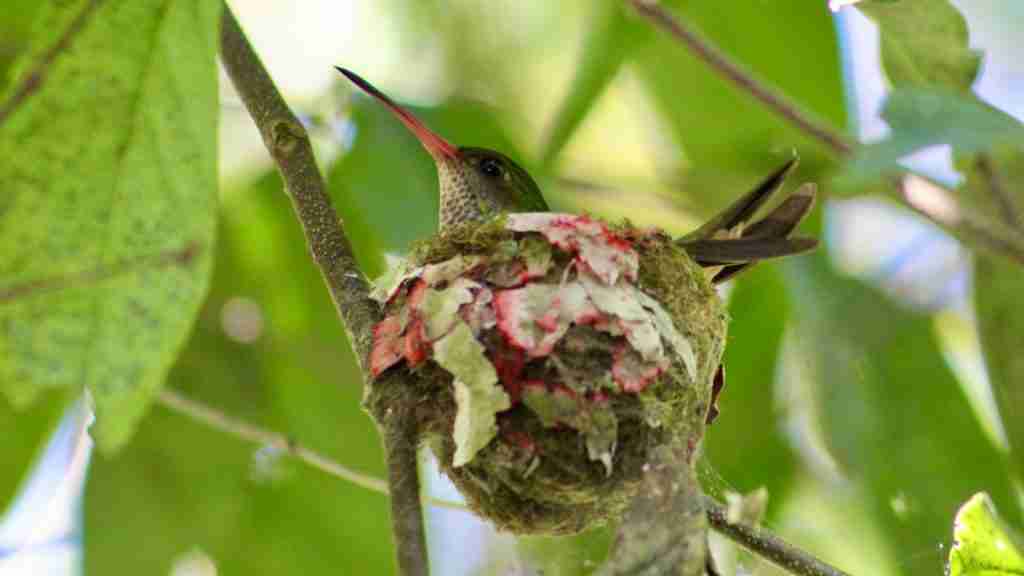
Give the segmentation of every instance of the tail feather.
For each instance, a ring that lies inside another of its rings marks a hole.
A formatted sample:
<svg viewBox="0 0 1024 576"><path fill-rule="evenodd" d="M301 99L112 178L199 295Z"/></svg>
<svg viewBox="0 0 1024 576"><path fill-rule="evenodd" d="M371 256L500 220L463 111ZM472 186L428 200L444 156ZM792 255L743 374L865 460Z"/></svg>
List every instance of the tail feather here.
<svg viewBox="0 0 1024 576"><path fill-rule="evenodd" d="M679 239L678 243L702 266L707 267L713 283L718 284L741 273L759 260L794 255L811 250L817 246L817 239L802 237L790 238L791 233L813 208L816 192L814 184L805 184L760 220L749 223L758 210L781 185L784 179L797 163L795 158L781 167L749 193L739 199L694 232Z"/></svg>
<svg viewBox="0 0 1024 576"><path fill-rule="evenodd" d="M798 158L794 157L783 165L770 175L750 192L736 200L725 209L696 230L681 238L682 241L712 237L722 231L732 230L748 222L772 195L778 190L789 173L794 169L798 162Z"/></svg>
<svg viewBox="0 0 1024 576"><path fill-rule="evenodd" d="M818 243L817 239L806 237L787 238L783 237L745 237L736 239L719 239L697 240L686 244L684 248L693 259L703 266L715 266L745 264L759 260L782 257L799 254L814 249Z"/></svg>

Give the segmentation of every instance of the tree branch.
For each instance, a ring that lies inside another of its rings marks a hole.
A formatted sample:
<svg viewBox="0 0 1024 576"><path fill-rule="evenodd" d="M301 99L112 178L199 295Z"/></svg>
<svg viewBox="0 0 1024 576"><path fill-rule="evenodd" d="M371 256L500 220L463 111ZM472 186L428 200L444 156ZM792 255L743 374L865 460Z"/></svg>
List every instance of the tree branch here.
<svg viewBox="0 0 1024 576"><path fill-rule="evenodd" d="M317 166L306 130L284 101L245 36L227 4L223 8L221 27L221 57L227 73L263 137L264 143L276 163L304 232L312 256L320 269L364 375L369 374L367 362L372 342L372 327L382 318L378 304L369 299L370 285L360 270L342 224L325 190L325 184ZM405 418L407 410L400 406L382 406L375 402L370 408L381 430L384 441L389 473L389 490L392 496L392 525L400 574L404 576L420 576L427 574L428 566L416 463L417 432L414 419ZM375 387L400 385L401 374L397 373L371 385Z"/></svg>
<svg viewBox="0 0 1024 576"><path fill-rule="evenodd" d="M415 418L395 416L381 427L387 459L393 535L396 540L399 567L402 576L427 576L429 572L425 533L422 520L423 516L419 481L417 452L419 436Z"/></svg>
<svg viewBox="0 0 1024 576"><path fill-rule="evenodd" d="M171 389L165 389L157 396L157 402L166 408L222 432L246 441L274 447L310 466L337 478L377 493L388 494L387 483L377 478L354 471L324 455L305 447L293 439L230 416L210 406L188 398ZM800 576L848 576L848 574L823 562L785 542L765 529L728 521L726 512L722 504L707 495L701 501L712 528L766 559ZM439 499L427 498L427 502L435 506L470 512L464 505ZM404 446L416 446L407 441ZM410 456L415 458L415 448Z"/></svg>
<svg viewBox="0 0 1024 576"><path fill-rule="evenodd" d="M703 575L708 565L707 534L708 525L702 506L700 486L690 462L691 451L688 446L676 441L673 445L657 448L645 465L641 487L619 525L608 559L597 574L601 576L629 576L641 574L682 576Z"/></svg>
<svg viewBox="0 0 1024 576"><path fill-rule="evenodd" d="M788 100L772 87L756 78L729 59L726 54L675 17L666 9L650 0L626 0L641 15L685 45L695 56L707 64L711 69L743 90L804 132L829 148L840 157L848 157L856 151L856 146L848 142L845 137L825 124L814 120L795 103ZM993 230L994 226L983 218L973 215L962 217L954 222L937 218L912 203L907 203L911 208L939 224L959 238L970 242L972 246L998 252L1018 262L1024 263L1024 254L1021 241L1011 229L1009 235ZM1004 221L1018 223L1015 227L1019 230L1018 212L998 181L990 178L990 189L1000 206ZM983 175L995 177L983 155L978 166Z"/></svg>
<svg viewBox="0 0 1024 576"><path fill-rule="evenodd" d="M849 576L849 574L818 559L808 553L789 544L780 538L760 528L729 521L724 507L712 497L704 496L704 505L710 524L716 531L751 551L792 573L801 576Z"/></svg>
<svg viewBox="0 0 1024 576"><path fill-rule="evenodd" d="M844 136L829 126L813 119L795 103L789 101L772 87L754 77L732 61L723 52L673 16L664 8L649 0L628 0L635 10L654 24L680 41L698 58L704 62L714 71L735 84L740 88L840 156L849 155L854 149Z"/></svg>
<svg viewBox="0 0 1024 576"><path fill-rule="evenodd" d="M962 241L968 242L991 253L1000 254L1024 266L1024 235L1018 229L1009 227L997 221L991 221L959 204L950 192L926 179L913 174L908 174L894 182L894 186L899 190L904 203L936 224L950 231Z"/></svg>
<svg viewBox="0 0 1024 576"><path fill-rule="evenodd" d="M284 101L246 38L230 9L225 5L223 10L221 36L221 57L230 78L261 134L267 149L275 161L284 181L314 260L319 267L362 368L369 351L372 326L382 318L379 308L368 296L371 287L357 265L352 247L343 230L343 225L326 193L324 181L317 166L306 130Z"/></svg>

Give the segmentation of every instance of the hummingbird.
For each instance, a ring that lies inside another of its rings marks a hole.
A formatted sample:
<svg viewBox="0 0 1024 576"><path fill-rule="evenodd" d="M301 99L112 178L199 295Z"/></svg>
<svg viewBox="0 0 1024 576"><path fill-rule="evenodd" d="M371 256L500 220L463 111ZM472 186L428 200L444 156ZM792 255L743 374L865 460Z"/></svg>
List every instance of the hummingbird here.
<svg viewBox="0 0 1024 576"><path fill-rule="evenodd" d="M438 175L440 198L439 221L441 230L467 221L482 220L499 213L548 212L549 208L537 184L527 171L506 155L488 148L455 146L431 130L411 113L351 70L336 66L339 72L390 110L419 141L435 162ZM814 238L789 236L814 205L815 191L813 184L805 184L760 220L752 221L757 212L778 189L797 163L795 155L750 191L739 198L696 230L676 240L677 244L704 268L712 283L717 284L734 277L760 260L799 254L813 249L818 243Z"/></svg>

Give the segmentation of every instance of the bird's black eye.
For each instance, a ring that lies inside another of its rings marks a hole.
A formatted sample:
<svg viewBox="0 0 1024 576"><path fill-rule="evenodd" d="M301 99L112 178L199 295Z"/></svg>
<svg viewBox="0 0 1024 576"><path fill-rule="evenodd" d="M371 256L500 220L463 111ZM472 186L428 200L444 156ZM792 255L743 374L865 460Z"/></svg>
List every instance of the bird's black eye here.
<svg viewBox="0 0 1024 576"><path fill-rule="evenodd" d="M480 172L489 178L497 178L501 176L503 172L503 168L498 160L491 158L484 158L479 165Z"/></svg>

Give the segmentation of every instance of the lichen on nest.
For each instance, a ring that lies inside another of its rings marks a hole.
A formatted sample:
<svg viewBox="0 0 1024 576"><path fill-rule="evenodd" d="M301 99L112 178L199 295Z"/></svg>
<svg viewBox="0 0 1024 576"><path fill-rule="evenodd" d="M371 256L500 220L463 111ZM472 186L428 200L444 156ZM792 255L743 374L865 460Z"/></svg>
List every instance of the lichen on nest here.
<svg viewBox="0 0 1024 576"><path fill-rule="evenodd" d="M414 397L425 431L445 473L455 482L471 507L503 529L518 533L571 533L618 518L636 492L651 448L673 441L697 441L711 399L711 384L724 346L726 319L722 306L700 267L664 234L624 224L613 226L585 216L538 213L504 215L485 223L463 223L417 245L408 261L377 282L374 295L383 304L387 318L375 328L370 364L374 377L392 368L410 370L410 389L388 391Z"/></svg>

